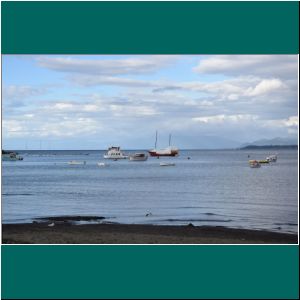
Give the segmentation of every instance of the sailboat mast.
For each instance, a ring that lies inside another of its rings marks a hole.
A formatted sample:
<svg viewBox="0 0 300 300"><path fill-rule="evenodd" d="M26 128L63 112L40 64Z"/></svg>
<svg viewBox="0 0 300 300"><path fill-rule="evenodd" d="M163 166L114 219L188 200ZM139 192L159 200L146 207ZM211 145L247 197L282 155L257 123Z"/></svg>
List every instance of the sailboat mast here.
<svg viewBox="0 0 300 300"><path fill-rule="evenodd" d="M169 134L169 147L171 144L171 134Z"/></svg>
<svg viewBox="0 0 300 300"><path fill-rule="evenodd" d="M158 134L156 129L156 133L155 146L155 150L157 147L157 134Z"/></svg>

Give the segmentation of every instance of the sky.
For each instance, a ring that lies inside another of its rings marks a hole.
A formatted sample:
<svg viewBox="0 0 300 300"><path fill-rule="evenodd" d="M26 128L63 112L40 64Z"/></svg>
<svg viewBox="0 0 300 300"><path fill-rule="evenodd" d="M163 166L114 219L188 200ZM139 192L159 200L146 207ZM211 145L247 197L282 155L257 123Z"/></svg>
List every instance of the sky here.
<svg viewBox="0 0 300 300"><path fill-rule="evenodd" d="M262 139L281 137L297 142L298 130L298 55L292 55L101 55L3 55L2 60L2 149L40 149L44 150L69 149L106 149L111 145L120 146L124 149L150 149L154 147L156 129L158 133L158 147L168 147L168 136L172 133L172 144L180 149L197 149L234 148L244 143Z"/></svg>

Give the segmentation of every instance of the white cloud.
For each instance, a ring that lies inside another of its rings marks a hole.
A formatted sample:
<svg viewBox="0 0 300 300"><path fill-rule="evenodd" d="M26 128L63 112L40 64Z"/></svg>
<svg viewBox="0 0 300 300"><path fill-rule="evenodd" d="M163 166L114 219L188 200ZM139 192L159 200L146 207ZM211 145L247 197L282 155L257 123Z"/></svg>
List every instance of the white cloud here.
<svg viewBox="0 0 300 300"><path fill-rule="evenodd" d="M124 118L132 117L151 116L161 114L156 109L150 106L144 106L138 105L140 106L128 105L127 106L121 105L117 105L113 104L109 106L109 107L113 115L113 116L118 117L126 117Z"/></svg>
<svg viewBox="0 0 300 300"><path fill-rule="evenodd" d="M7 137L21 136L22 134L22 130L24 130L24 126L23 126L22 122L21 122L17 120L2 120L2 126L3 134L4 132Z"/></svg>
<svg viewBox="0 0 300 300"><path fill-rule="evenodd" d="M284 122L285 125L289 127L294 126L298 126L298 116L292 116L290 117L286 120Z"/></svg>
<svg viewBox="0 0 300 300"><path fill-rule="evenodd" d="M221 74L233 76L251 75L273 77L290 77L294 78L297 77L297 62L298 58L297 55L216 55L214 56L204 57L194 69L195 72L202 74Z"/></svg>
<svg viewBox="0 0 300 300"><path fill-rule="evenodd" d="M68 57L53 57L41 56L37 58L38 65L52 70L63 72L101 75L106 75L139 74L151 73L158 70L164 66L168 65L174 62L177 58L176 56L162 55L154 55L152 56L143 56L115 59L111 58L107 59L83 59Z"/></svg>
<svg viewBox="0 0 300 300"><path fill-rule="evenodd" d="M247 96L258 96L272 92L281 88L286 88L286 86L281 80L277 79L265 79L261 81L253 88L254 87L249 87L246 91L244 95Z"/></svg>
<svg viewBox="0 0 300 300"><path fill-rule="evenodd" d="M117 142L130 140L133 135L138 142L141 138L147 141L145 131L149 135L159 128L162 134L180 132L183 137L190 134L190 141L200 134L213 136L218 135L228 139L244 140L257 139L262 136L296 135L298 129L297 104L298 81L293 72L297 64L294 56L285 57L253 56L214 56L204 57L196 69L200 76L192 72L192 64L196 58L190 59L188 65L183 66L186 59L182 59L178 64L171 66L178 57L157 56L119 57L98 57L88 58L41 56L33 59L38 61L38 66L67 74L62 76L56 72L41 71L56 81L67 80L62 89L51 89L51 99L48 94L50 84L44 88L38 85L30 86L24 81L24 85L10 85L4 91L4 103L14 103L14 106L4 105L3 116L4 116L3 131L5 137L30 137L34 138L54 136L64 141L63 137L78 138L79 144L82 138L89 139L91 135L96 134L103 137L104 142L114 138ZM40 68L35 66L35 73ZM167 66L162 72L157 72ZM19 101L20 109L16 106Z"/></svg>
<svg viewBox="0 0 300 300"><path fill-rule="evenodd" d="M79 136L83 134L87 134L92 135L102 130L102 126L99 122L94 119L90 118L85 118L81 117L77 118L66 118L65 120L61 120L57 122L46 122L42 124L41 129L40 136L43 137L51 136L60 137L66 137Z"/></svg>
<svg viewBox="0 0 300 300"><path fill-rule="evenodd" d="M223 123L228 122L238 123L242 121L253 121L257 119L258 117L254 115L246 114L241 114L231 115L219 114L221 115L206 116L196 117L192 118L193 121L201 123L206 123L206 124L210 123L219 124Z"/></svg>
<svg viewBox="0 0 300 300"><path fill-rule="evenodd" d="M69 113L77 113L92 112L96 112L105 111L105 107L100 103L94 102L84 103L80 103L73 101L68 101L62 102L63 101L59 102L48 103L40 107L39 111L42 113L48 113L49 115L57 113L61 114L62 113L68 114Z"/></svg>
<svg viewBox="0 0 300 300"><path fill-rule="evenodd" d="M107 85L125 87L155 87L161 85L161 83L159 83L152 81L138 80L127 78L115 77L99 75L74 75L67 78L70 80L70 81L79 85L86 86L92 86Z"/></svg>
<svg viewBox="0 0 300 300"><path fill-rule="evenodd" d="M295 130L297 126L298 128L298 116L290 116L290 117L283 119L266 120L264 123L264 126L269 127L287 127L291 129L292 129L293 126Z"/></svg>

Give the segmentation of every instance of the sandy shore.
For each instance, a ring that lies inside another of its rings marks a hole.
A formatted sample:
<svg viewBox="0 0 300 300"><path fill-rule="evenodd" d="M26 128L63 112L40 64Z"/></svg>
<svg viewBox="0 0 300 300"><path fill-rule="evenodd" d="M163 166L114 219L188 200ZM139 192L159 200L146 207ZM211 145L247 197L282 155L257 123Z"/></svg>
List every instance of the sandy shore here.
<svg viewBox="0 0 300 300"><path fill-rule="evenodd" d="M5 244L297 244L298 240L298 236L293 234L278 233L254 230L234 229L222 227L202 226L198 227L190 226L168 226L146 225L105 224L74 225L67 223L52 223L53 226L47 226L51 223L44 223L18 224L6 224L2 225L2 243Z"/></svg>

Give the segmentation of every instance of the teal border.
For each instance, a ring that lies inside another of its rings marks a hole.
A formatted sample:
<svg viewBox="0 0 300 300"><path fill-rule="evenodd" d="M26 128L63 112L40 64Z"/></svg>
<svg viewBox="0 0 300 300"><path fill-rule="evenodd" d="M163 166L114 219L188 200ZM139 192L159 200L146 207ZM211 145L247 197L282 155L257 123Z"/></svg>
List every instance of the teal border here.
<svg viewBox="0 0 300 300"><path fill-rule="evenodd" d="M258 298L271 299L297 299L299 293L298 282L299 278L298 267L298 246L10 246L2 246L2 288L3 298L11 299L20 298L67 298L82 299L105 298L134 298L195 299L199 298L218 299Z"/></svg>
<svg viewBox="0 0 300 300"><path fill-rule="evenodd" d="M152 298L279 298L297 299L299 294L299 261L298 246L78 246L33 246L1 245L2 297L3 299L32 298ZM1 4L2 18L2 54L299 54L299 2L76 2L3 2Z"/></svg>
<svg viewBox="0 0 300 300"><path fill-rule="evenodd" d="M145 2L67 2L63 1L55 2L11 2L3 1L2 6L2 54L297 54L299 49L299 2L266 2L262 1L254 2Z"/></svg>

